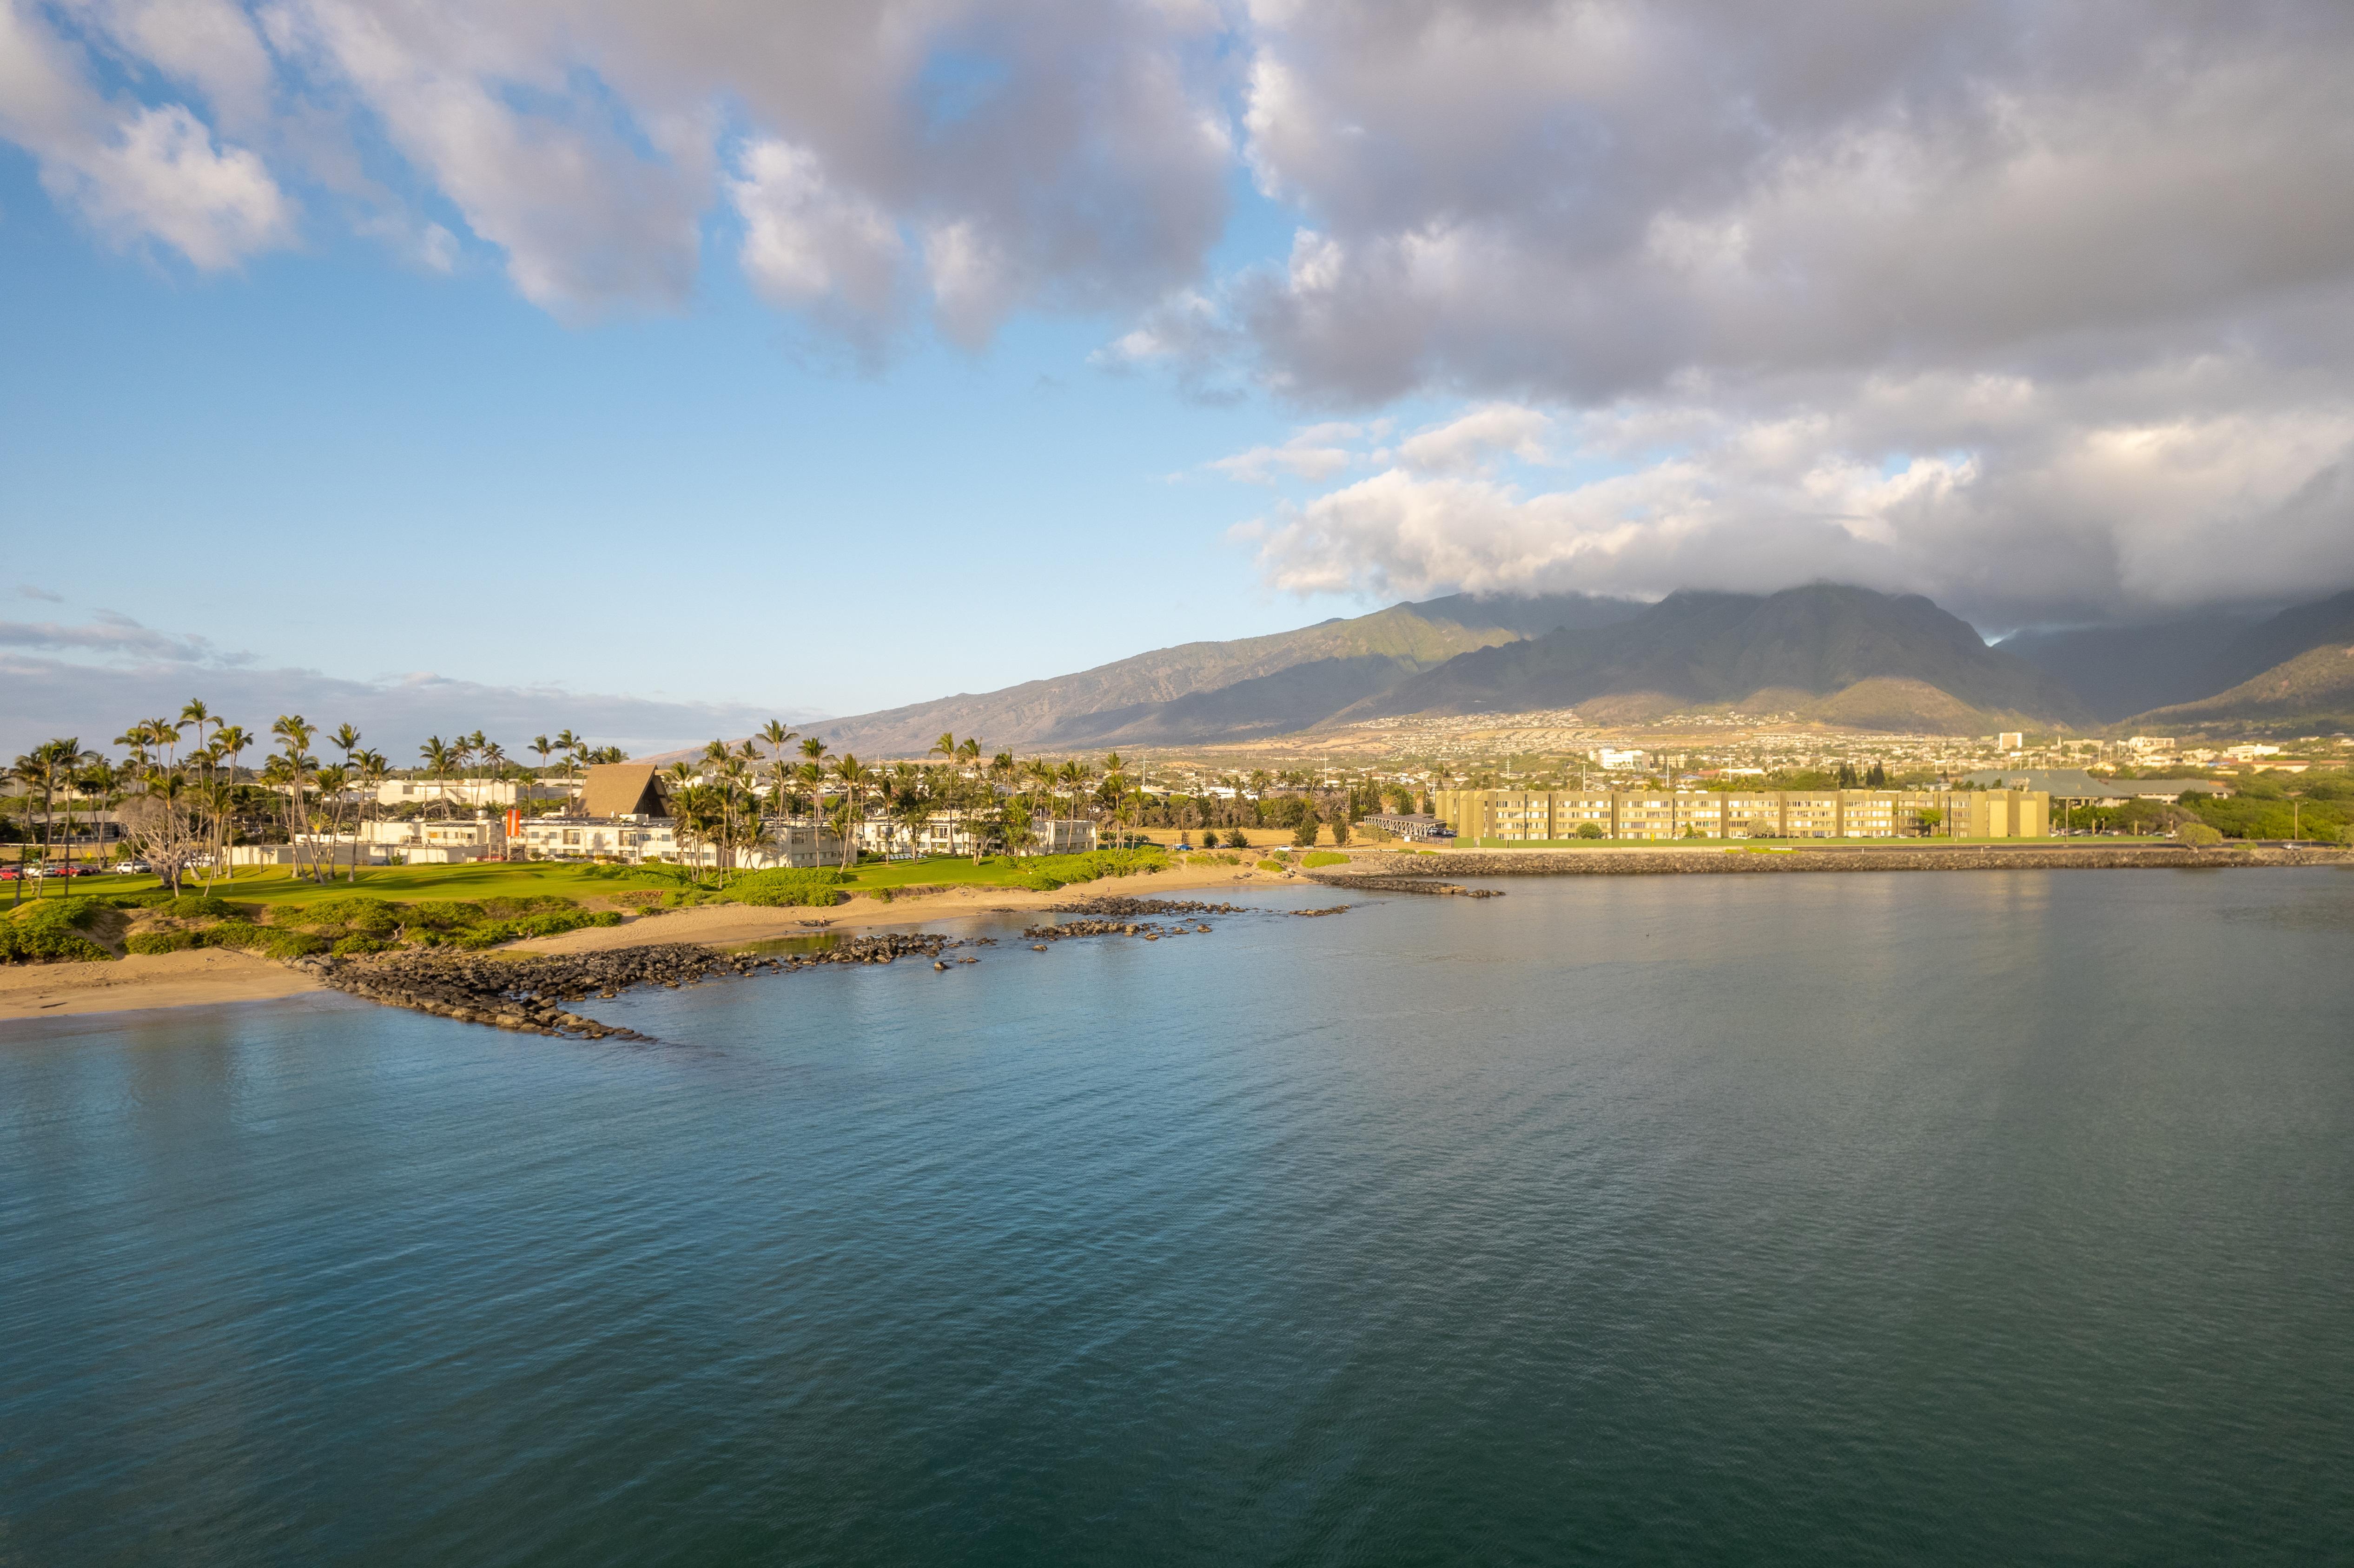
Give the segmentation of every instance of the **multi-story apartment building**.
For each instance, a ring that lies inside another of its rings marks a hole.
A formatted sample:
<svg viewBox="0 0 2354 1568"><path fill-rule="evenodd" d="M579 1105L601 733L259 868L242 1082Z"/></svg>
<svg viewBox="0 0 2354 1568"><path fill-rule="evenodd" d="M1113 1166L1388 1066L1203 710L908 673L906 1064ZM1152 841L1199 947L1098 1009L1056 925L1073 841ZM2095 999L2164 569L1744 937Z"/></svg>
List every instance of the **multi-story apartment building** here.
<svg viewBox="0 0 2354 1568"><path fill-rule="evenodd" d="M1499 844L1553 842L1576 840L1589 825L1603 837L1619 841L1662 842L1693 839L1833 839L1922 837L2009 838L2047 836L2050 798L2042 791L2011 789L1928 791L1844 789L1797 791L1541 791L1454 789L1434 793L1436 815L1464 842Z"/></svg>

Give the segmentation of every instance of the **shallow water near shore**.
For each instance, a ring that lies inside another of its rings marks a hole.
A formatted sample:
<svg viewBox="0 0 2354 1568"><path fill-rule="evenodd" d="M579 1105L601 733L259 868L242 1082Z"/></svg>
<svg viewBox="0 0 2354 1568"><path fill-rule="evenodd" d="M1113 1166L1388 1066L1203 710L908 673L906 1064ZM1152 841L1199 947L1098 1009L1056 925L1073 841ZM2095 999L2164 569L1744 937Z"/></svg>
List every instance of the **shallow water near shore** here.
<svg viewBox="0 0 2354 1568"><path fill-rule="evenodd" d="M2315 1561L2341 1556L2354 1510L2354 874L2300 870L1509 880L1501 900L1355 895L1341 917L1212 916L1213 935L1024 945L1006 920L977 964L837 967L582 1004L658 1044L513 1035L337 997L0 1027L0 1563L1596 1562ZM1275 906L1335 903L1310 887L1234 897Z"/></svg>

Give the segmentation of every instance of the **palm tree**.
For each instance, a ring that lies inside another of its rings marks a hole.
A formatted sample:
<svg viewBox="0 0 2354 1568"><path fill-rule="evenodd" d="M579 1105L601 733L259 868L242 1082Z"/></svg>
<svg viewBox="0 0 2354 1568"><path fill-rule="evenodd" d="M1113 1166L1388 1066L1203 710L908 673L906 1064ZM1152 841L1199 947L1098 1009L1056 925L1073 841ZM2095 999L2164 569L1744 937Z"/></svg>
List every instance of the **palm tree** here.
<svg viewBox="0 0 2354 1568"><path fill-rule="evenodd" d="M27 874L33 834L33 790L44 787L47 767L44 745L17 757L9 772L27 787L24 800L25 829L20 842L17 878L12 890L12 907L21 904L24 886L28 878Z"/></svg>
<svg viewBox="0 0 2354 1568"><path fill-rule="evenodd" d="M366 821L372 825L380 812L382 788L389 774L388 759L379 751L366 750L359 753L357 758L357 775L363 789ZM355 849L351 881L355 883L359 853Z"/></svg>
<svg viewBox="0 0 2354 1568"><path fill-rule="evenodd" d="M571 798L572 785L578 755L585 748L586 743L567 727L555 737L554 744L556 747L564 751L567 757L567 808Z"/></svg>
<svg viewBox="0 0 2354 1568"><path fill-rule="evenodd" d="M933 809L932 792L924 769L905 761L895 764L885 789L886 810L908 842L910 859L919 855L922 832L928 824Z"/></svg>
<svg viewBox="0 0 2354 1568"><path fill-rule="evenodd" d="M799 736L780 721L772 718L765 724L757 737L771 747L769 761L772 786L778 799L778 810L783 810L783 797L787 789L787 766L784 761L786 746ZM748 752L751 743L747 742Z"/></svg>
<svg viewBox="0 0 2354 1568"><path fill-rule="evenodd" d="M219 873L226 869L236 786L242 751L255 743L255 736L241 726L225 723L216 729L214 747L228 758L226 788L211 801L214 811L214 839L210 863L207 869L207 885L209 890Z"/></svg>
<svg viewBox="0 0 2354 1568"><path fill-rule="evenodd" d="M273 722L272 734L281 739L287 764L285 774L290 791L290 846L296 842L302 813L303 786L308 772L304 765L310 760L304 754L316 729L299 715L281 715ZM292 863L299 867L301 850L295 849Z"/></svg>
<svg viewBox="0 0 2354 1568"><path fill-rule="evenodd" d="M548 764L548 758L555 747L547 736L544 734L534 736L528 747L536 754L540 759L538 772L544 775Z"/></svg>
<svg viewBox="0 0 2354 1568"><path fill-rule="evenodd" d="M835 774L843 786L848 808L847 818L853 832L844 839L842 863L845 870L854 864L858 852L856 843L857 831L864 821L859 804L861 796L873 779L872 771L852 754L844 753L836 764Z"/></svg>
<svg viewBox="0 0 2354 1568"><path fill-rule="evenodd" d="M438 736L429 736L419 749L419 755L429 775L437 782L436 796L446 803L442 783L453 763L454 756L453 749Z"/></svg>

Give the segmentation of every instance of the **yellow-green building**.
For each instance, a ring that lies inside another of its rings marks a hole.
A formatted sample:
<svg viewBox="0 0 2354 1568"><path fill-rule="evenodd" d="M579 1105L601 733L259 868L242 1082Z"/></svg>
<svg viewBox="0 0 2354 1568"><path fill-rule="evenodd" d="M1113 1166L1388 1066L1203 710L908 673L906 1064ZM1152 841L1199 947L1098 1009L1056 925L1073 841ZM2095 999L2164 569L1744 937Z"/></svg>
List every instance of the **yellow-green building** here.
<svg viewBox="0 0 2354 1568"><path fill-rule="evenodd" d="M2042 837L2049 834L2049 796L2040 791L2015 790L1571 791L1451 789L1434 792L1434 811L1466 843L1502 845L1575 842L1589 824L1610 841L1661 842L1694 839L1898 839L1928 836L1993 839Z"/></svg>

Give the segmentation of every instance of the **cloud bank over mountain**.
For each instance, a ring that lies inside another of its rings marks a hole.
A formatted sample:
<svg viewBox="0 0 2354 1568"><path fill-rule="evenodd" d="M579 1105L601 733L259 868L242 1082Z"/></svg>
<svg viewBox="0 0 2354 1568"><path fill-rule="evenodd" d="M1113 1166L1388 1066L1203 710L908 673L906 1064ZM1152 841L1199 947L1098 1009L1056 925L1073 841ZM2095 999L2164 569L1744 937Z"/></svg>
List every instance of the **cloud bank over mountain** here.
<svg viewBox="0 0 2354 1568"><path fill-rule="evenodd" d="M98 241L221 271L342 224L429 270L498 265L522 296L569 321L683 304L707 266L732 265L775 308L877 364L917 331L978 349L1021 312L1078 312L1110 323L1097 364L1168 377L1199 397L1272 395L1302 409L1301 438L1228 459L1234 478L1299 486L1257 525L1262 573L1276 588L1388 596L1469 588L1662 593L1685 585L1763 588L1822 576L1928 593L1986 623L2029 624L2134 614L2215 599L2281 599L2354 579L2354 10L2334 1L1864 4L1855 0L1418 0L1374 5L1273 0L884 0L870 5L303 0L0 0L0 127ZM1288 237L1255 259L1224 247L1240 180L1289 218ZM1376 416L1404 401L1458 408L1384 448Z"/></svg>

